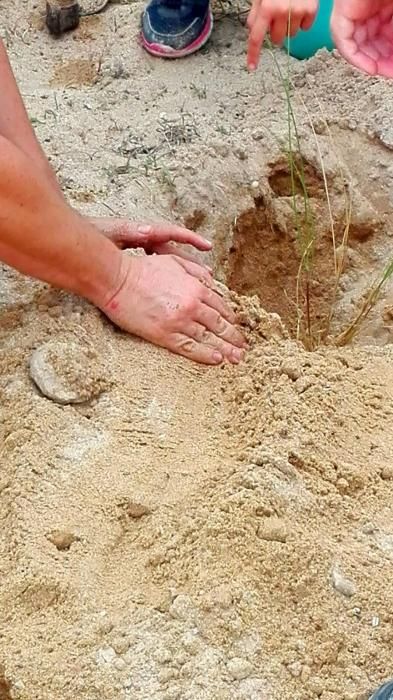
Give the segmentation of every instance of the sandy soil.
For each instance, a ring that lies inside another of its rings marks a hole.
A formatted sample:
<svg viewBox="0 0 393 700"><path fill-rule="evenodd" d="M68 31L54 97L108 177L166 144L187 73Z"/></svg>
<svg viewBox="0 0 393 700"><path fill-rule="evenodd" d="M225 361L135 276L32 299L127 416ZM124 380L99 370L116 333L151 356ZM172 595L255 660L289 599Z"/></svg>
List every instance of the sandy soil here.
<svg viewBox="0 0 393 700"><path fill-rule="evenodd" d="M183 221L212 236L217 276L245 297L237 301L251 343L246 362L239 368L204 369L119 333L88 304L2 269L0 280L0 522L0 698L20 700L366 700L372 688L393 673L391 649L393 640L393 461L393 308L391 290L379 301L353 347L323 347L309 353L293 338L298 260L293 232L286 150L286 103L275 63L266 51L258 74L249 76L244 67L245 31L232 6L226 6L208 48L188 61L169 64L148 58L136 43L141 3L113 3L104 14L84 20L76 33L55 41L46 35L37 3L3 1L0 11L2 31L34 125L73 205L87 213ZM318 282L313 289L313 313L318 324L329 306L332 279L329 212L323 180L327 178L335 224L342 229L348 189L353 202L347 267L341 281L332 327L335 333L348 323L364 292L392 254L393 186L392 85L356 74L337 57L323 54L306 63L290 62L307 179L320 240L316 256ZM79 402L62 405L45 397L31 380L30 365L37 352L51 365L53 378Z"/></svg>

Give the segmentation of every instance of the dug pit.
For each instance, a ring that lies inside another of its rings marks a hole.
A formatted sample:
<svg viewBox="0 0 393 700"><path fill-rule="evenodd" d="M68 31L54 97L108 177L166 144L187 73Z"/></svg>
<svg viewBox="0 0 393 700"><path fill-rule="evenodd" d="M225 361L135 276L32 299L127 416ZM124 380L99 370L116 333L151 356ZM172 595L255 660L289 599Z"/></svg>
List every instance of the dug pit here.
<svg viewBox="0 0 393 700"><path fill-rule="evenodd" d="M231 225L232 236L223 265L225 270L228 287L242 295L257 296L265 310L279 314L290 332L313 347L331 339L347 326L375 279L375 251L386 236L386 230L382 216L378 215L372 203L347 181L334 177L329 179L312 164L302 161L293 174L287 157L271 165L269 174L261 184L261 190L253 199L253 205L237 215ZM309 263L305 264L307 241L301 240L303 236L313 240ZM378 274L383 272L383 261ZM383 313L380 305L377 315ZM312 340L307 337L311 329ZM302 168L302 179L298 174Z"/></svg>

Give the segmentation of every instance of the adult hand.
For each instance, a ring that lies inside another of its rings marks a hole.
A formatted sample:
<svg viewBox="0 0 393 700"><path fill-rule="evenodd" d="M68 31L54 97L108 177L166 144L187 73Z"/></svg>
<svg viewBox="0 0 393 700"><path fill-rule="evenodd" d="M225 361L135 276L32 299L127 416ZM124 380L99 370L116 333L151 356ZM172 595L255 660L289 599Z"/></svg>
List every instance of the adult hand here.
<svg viewBox="0 0 393 700"><path fill-rule="evenodd" d="M364 72L373 75L379 75L391 78L393 73L393 0L335 0L331 21L331 28L334 41L337 49L347 61Z"/></svg>
<svg viewBox="0 0 393 700"><path fill-rule="evenodd" d="M310 29L315 18L318 6L318 0L253 0L247 23L250 32L249 36L247 62L249 70L255 70L258 64L262 45L267 32L270 32L271 40L274 44L281 45L287 36L294 36L301 29L306 30Z"/></svg>
<svg viewBox="0 0 393 700"><path fill-rule="evenodd" d="M198 234L182 227L166 223L154 224L137 223L120 218L109 218L91 218L90 222L121 249L132 248L143 248L147 254L174 255L194 262L198 262L197 258L184 250L176 244L189 244L201 251L209 251L212 247L211 243Z"/></svg>
<svg viewBox="0 0 393 700"><path fill-rule="evenodd" d="M173 255L147 256L136 257L124 255L123 266L117 288L109 299L103 305L97 304L110 319L120 327L129 332L200 363L216 365L226 360L236 364L244 357L245 340L235 326L235 315L220 296L211 287L213 280L208 270L198 264Z"/></svg>

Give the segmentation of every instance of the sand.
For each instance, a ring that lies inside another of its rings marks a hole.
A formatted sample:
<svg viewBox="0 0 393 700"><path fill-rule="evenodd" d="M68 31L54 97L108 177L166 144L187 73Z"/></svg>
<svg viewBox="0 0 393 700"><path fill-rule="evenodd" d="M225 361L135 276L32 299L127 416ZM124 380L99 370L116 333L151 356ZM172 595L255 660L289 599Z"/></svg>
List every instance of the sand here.
<svg viewBox="0 0 393 700"><path fill-rule="evenodd" d="M285 149L287 130L285 98L274 61L266 51L258 74L250 76L244 68L245 29L233 4L216 9L220 18L210 45L191 60L170 64L148 58L136 43L141 3L112 3L102 15L85 19L75 33L54 41L43 29L41 5L3 1L0 13L2 30L32 121L72 205L91 215L117 214L145 220L173 219L195 227L215 241L212 261L218 278L242 296L233 297L251 344L245 363L236 368L204 369L119 332L85 302L22 277L3 266L0 276L0 508L2 523L0 543L0 699L31 700L366 700L374 687L392 674L393 554L393 304L391 287L387 287L352 346L321 345L311 353L295 338L297 257ZM323 324L332 290L329 211L324 185L327 179L334 222L342 230L348 189L353 202L348 257L334 309L332 336L347 326L364 294L392 254L393 184L392 86L356 73L337 57L322 53L306 63L289 61L307 178L320 241L315 260L319 280L311 292L315 324ZM52 387L41 392L31 377L31 362L38 355L50 364ZM286 69L287 57L277 52L277 61Z"/></svg>

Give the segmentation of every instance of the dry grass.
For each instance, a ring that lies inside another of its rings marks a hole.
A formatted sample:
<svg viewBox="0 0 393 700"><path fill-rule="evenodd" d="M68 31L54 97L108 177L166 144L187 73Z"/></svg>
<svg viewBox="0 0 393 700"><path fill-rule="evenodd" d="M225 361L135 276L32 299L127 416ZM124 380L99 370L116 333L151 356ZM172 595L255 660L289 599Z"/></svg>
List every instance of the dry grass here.
<svg viewBox="0 0 393 700"><path fill-rule="evenodd" d="M317 310L312 308L310 289L315 278L314 256L317 242L317 231L305 174L305 165L302 154L301 142L297 126L292 97L294 86L290 78L290 62L288 53L287 72L285 76L270 43L270 52L284 90L287 109L288 138L287 157L291 177L292 201L297 244L300 260L296 289L297 337L311 350L319 346L321 342L332 342L337 345L344 345L352 341L377 302L385 285L393 276L393 257L387 264L383 271L364 296L357 313L344 330L335 337L331 337L331 327L334 316L340 282L343 272L347 255L352 211L352 204L348 184L341 172L346 200L344 222L340 223L338 231L330 195L328 180L319 140L314 125L313 117L300 94L297 95L307 116L315 141L326 200L331 234L331 250L334 279L329 312L322 328L318 327L314 321ZM327 121L320 108L321 115L334 152L334 142ZM299 206L299 184L301 192L301 206Z"/></svg>

